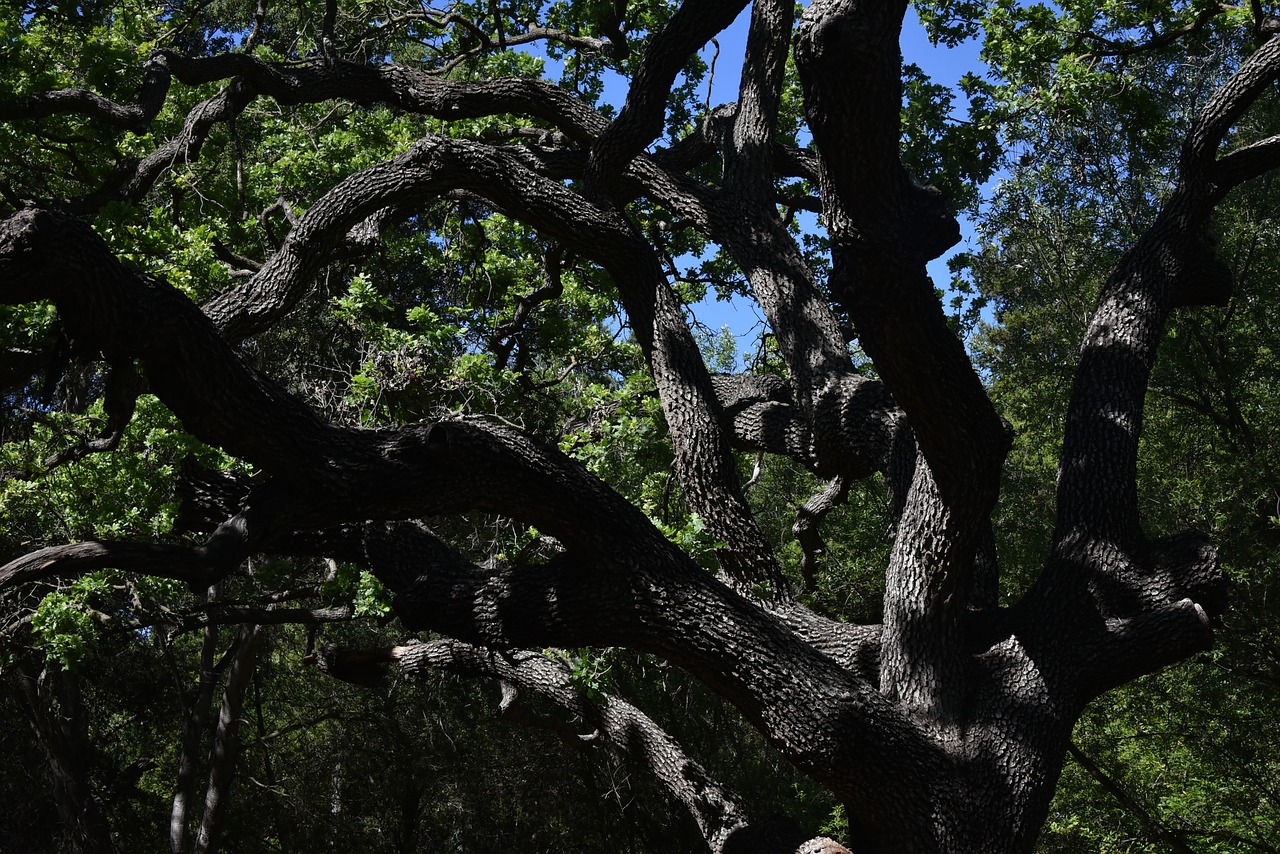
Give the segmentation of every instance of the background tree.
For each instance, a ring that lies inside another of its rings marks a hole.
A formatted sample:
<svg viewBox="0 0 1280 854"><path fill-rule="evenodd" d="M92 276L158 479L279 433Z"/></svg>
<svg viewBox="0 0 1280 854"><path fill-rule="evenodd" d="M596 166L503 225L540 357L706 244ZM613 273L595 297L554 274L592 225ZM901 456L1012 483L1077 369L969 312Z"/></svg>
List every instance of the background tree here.
<svg viewBox="0 0 1280 854"><path fill-rule="evenodd" d="M1227 817L1191 825L1135 782L1117 781L1102 718L1079 719L1099 695L1209 647L1228 568L1252 566L1265 536L1267 394L1249 365L1267 339L1265 299L1233 285L1230 264L1252 274L1267 173L1280 159L1272 106L1280 47L1263 6L922 3L919 14L940 41L982 36L992 78L965 77L970 123L952 122L946 94L898 55L905 3L753 3L737 103L710 109L700 51L746 4L321 4L259 5L27 4L5 14L1 250L5 310L5 670L34 739L14 742L12 780L47 779L52 798L16 811L15 845L56 812L69 849L100 850L167 824L172 851L310 847L338 837L389 850L444 849L465 840L511 845L786 851L825 831L859 851L1030 851L1048 818L1047 844L1108 832L1091 807L1049 807L1066 756L1114 796L1154 844L1268 845L1256 781L1244 781ZM979 340L977 373L924 267L958 240L954 210L975 203L1004 142L1018 159L962 286L996 304L1002 322ZM712 373L737 362L687 323L685 304L712 289L753 296L770 329L750 372ZM498 683L502 715L546 732L520 760L474 724L474 688L456 678ZM1254 515L1215 503L1215 455L1188 456L1220 437ZM612 784L624 820L603 832L582 804L625 766L652 782ZM497 756L502 778L435 772L447 750ZM1243 625L1233 629L1235 685L1269 661ZM656 784L682 812L630 805ZM1166 83L1167 49L1204 57ZM621 110L600 104L606 79L627 81ZM823 231L801 235L797 211L822 211ZM590 760L546 749L554 740L589 750ZM1060 156L1023 162L1032 140ZM1274 576L1250 575L1252 600ZM1002 485L1018 504L999 512Z"/></svg>

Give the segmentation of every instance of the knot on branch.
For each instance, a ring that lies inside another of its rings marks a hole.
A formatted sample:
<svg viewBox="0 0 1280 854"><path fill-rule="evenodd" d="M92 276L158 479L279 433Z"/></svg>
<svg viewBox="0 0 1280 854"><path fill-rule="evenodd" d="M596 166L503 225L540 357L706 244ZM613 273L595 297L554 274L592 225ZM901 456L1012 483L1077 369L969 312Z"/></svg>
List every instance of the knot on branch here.
<svg viewBox="0 0 1280 854"><path fill-rule="evenodd" d="M1223 612L1227 605L1227 579L1221 568L1216 550L1204 535L1196 531L1187 531L1149 543L1142 562L1147 571L1151 592L1168 602L1179 603L1188 598L1209 617L1215 617Z"/></svg>
<svg viewBox="0 0 1280 854"><path fill-rule="evenodd" d="M1186 256L1172 285L1172 307L1183 307L1207 305L1226 305L1234 290L1234 277L1229 267L1216 256L1216 242L1206 230L1202 230L1186 249Z"/></svg>
<svg viewBox="0 0 1280 854"><path fill-rule="evenodd" d="M709 111L702 123L701 132L703 137L718 149L724 150L730 140L738 109L736 104L732 103L718 106Z"/></svg>
<svg viewBox="0 0 1280 854"><path fill-rule="evenodd" d="M303 658L304 663L313 666L326 675L339 680L368 687L377 687L385 680L387 665L397 660L394 648L367 650L349 650L335 644L325 644Z"/></svg>
<svg viewBox="0 0 1280 854"><path fill-rule="evenodd" d="M939 188L930 184L918 185L912 182L905 195L906 199L900 225L902 243L917 260L926 263L940 256L961 240L959 223L947 208L945 196Z"/></svg>

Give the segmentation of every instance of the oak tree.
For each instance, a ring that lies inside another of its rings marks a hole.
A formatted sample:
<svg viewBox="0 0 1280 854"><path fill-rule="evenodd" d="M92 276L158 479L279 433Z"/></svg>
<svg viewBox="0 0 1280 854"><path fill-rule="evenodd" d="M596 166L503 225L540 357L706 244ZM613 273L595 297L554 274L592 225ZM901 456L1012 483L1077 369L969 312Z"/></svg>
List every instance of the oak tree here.
<svg viewBox="0 0 1280 854"><path fill-rule="evenodd" d="M1137 469L1147 387L1171 311L1229 299L1232 281L1216 258L1208 223L1226 193L1280 165L1280 136L1241 134L1242 117L1273 92L1280 65L1275 23L1252 3L1240 50L1192 116L1154 219L1121 254L1088 312L1061 434L1052 523L1039 565L1015 567L1031 583L1003 604L992 523L1013 428L997 409L925 267L959 240L954 198L912 172L924 143L904 145L903 92L920 82L898 50L907 3L817 0L801 11L779 0L752 3L736 102L698 110L699 51L738 18L745 2L492 4L340 3L284 11L262 0L248 19L215 3L165 6L32 4L7 14L17 86L0 105L6 136L0 254L13 434L59 424L61 445L35 467L48 473L112 452L148 406L170 419L168 469L182 506L145 524L94 514L14 553L0 580L14 603L44 579L92 579L105 569L186 584L210 614L239 623L219 713L203 685L187 734L214 727L216 756L194 848L215 849L260 625L337 621L319 602L342 568L370 590L359 607L394 615L405 642L372 652L316 645L307 659L334 677L359 681L385 665L499 680L507 708L518 694L540 696L651 773L694 818L712 851L793 850L809 836L762 821L642 709L592 679L587 650L626 647L680 667L728 701L769 744L843 804L853 851L1030 852L1045 818L1077 718L1103 692L1208 648L1226 588L1212 542L1195 530L1149 537L1138 502ZM893 521L877 622L846 622L802 594L823 573L821 525L863 479L885 483ZM608 443L601 406L566 424L567 402L638 381L652 384L687 530L680 531L591 454ZM708 274L738 278L762 311L771 334L772 370L713 374L685 313L687 255L702 254ZM1126 7L1069 34L1071 62L1157 48L1213 23L1220 7L1175 3L1145 19ZM743 454L787 459L824 484L796 513L799 561L788 560L749 499ZM928 4L938 38L958 39L982 26L1027 64L1063 48L1032 7ZM76 761L84 734L48 715L38 723L81 847L110 844ZM23 677L33 708L75 709L74 684L56 671ZM181 766L170 847L187 850L195 771ZM625 76L626 100L616 113L599 102L604 70ZM66 61L49 68L20 62L57 32ZM602 304L617 299L633 346L602 320ZM476 520L500 520L512 536L477 544ZM565 68L558 84L542 79L533 43ZM820 235L797 235L796 211L821 212ZM219 591L239 583L259 599L218 604ZM217 635L210 629L201 667L214 673ZM315 368L346 360L345 376Z"/></svg>

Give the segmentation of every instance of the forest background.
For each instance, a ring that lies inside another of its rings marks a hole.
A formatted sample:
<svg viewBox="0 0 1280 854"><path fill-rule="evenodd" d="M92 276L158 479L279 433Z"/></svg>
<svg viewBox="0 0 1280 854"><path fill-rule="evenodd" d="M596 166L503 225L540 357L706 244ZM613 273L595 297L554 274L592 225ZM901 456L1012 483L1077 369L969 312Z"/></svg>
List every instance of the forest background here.
<svg viewBox="0 0 1280 854"><path fill-rule="evenodd" d="M353 562L259 556L207 593L170 579L106 569L6 589L0 602L0 851L125 850L173 850L566 851L705 851L704 832L649 772L545 700L527 707L494 682L447 672L373 672L326 649L384 650L405 642L386 584ZM6 214L51 198L86 218L118 258L205 303L255 273L326 188L404 151L427 130L479 139L536 139L554 130L487 117L442 121L377 104L259 99L228 121L192 109L219 96L225 81L175 86L144 122L112 123L94 105L32 114L32 93L77 89L132 105L156 50L196 57L238 52L279 64L403 62L461 82L511 76L550 80L613 117L609 102L674 9L657 2L618 7L590 2L413 4L100 1L9 3L0 13L0 183ZM970 226L934 282L998 412L1014 429L992 530L1004 565L1000 602L1014 602L1046 559L1068 395L1098 290L1168 196L1183 142L1201 107L1276 24L1266 4L1065 2L1057 4L938 2L913 5L929 41L979 60L953 81L908 51L903 72L901 161ZM1077 725L1037 852L1280 852L1280 394L1276 373L1280 189L1269 174L1235 189L1216 209L1211 241L1235 285L1226 304L1180 308L1171 315L1146 399L1137 490L1147 530L1206 532L1231 582L1229 609L1216 619L1213 650L1117 688L1090 704ZM667 537L712 570L719 544L674 481L674 450L653 381L609 275L462 192L418 209L405 226L347 240L316 272L317 291L295 311L241 343L239 352L335 423L370 428L481 413L552 442L642 509ZM141 394L122 422L111 410L107 365L76 351L48 301L0 306L5 404L0 417L0 562L55 544L112 539L169 542L182 525L179 479L186 466L251 475L252 467L196 439L154 395ZM625 647L545 649L581 697L627 696L761 816L781 815L852 846L843 805L769 746L721 697L675 666ZM895 519L891 484L881 475L855 482L823 521L820 552L793 532L797 513L825 482L785 456L737 452L753 515L806 606L841 621L879 622ZM628 213L658 249L710 370L786 376L774 335L721 327L720 305L754 319L752 288L726 253L645 198ZM690 55L671 91L656 149L677 148L719 105L710 88L741 36ZM518 565L546 559L557 545L531 524L474 512L440 525L470 557ZM812 181L779 181L780 210L819 278L832 264ZM1238 139L1274 135L1280 114L1274 86L1231 131ZM781 105L778 136L801 149L809 138L792 69ZM157 163L137 192L115 176L150 157ZM864 372L876 373L851 334L850 355Z"/></svg>

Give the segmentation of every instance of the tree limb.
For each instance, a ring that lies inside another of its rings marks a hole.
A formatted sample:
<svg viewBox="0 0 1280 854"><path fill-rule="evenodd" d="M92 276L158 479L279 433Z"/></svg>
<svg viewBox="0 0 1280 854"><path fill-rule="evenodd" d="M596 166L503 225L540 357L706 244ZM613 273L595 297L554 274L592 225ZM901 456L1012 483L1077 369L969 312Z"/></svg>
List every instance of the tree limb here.
<svg viewBox="0 0 1280 854"><path fill-rule="evenodd" d="M83 89L64 89L32 94L6 101L0 101L0 122L43 117L62 114L77 114L139 135L145 134L165 101L172 77L163 55L153 55L143 64L141 85L133 103L119 104L101 96Z"/></svg>

